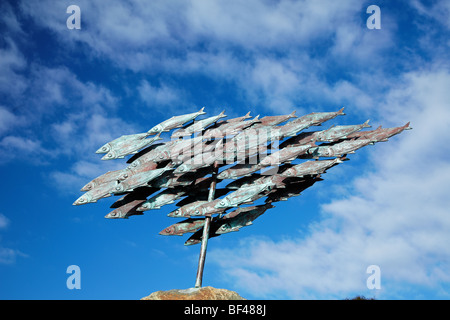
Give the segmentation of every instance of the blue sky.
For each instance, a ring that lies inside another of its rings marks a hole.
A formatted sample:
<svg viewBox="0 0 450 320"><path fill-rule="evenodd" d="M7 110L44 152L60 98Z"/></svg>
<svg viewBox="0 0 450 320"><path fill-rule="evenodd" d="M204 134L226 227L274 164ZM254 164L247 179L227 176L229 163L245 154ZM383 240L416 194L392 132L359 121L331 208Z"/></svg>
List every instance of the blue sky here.
<svg viewBox="0 0 450 320"><path fill-rule="evenodd" d="M252 116L339 110L343 105L347 115L324 123L325 129L334 124L359 124L370 118L373 128L398 126L410 121L413 129L384 142L358 150L348 161L328 171L322 181L295 198L276 204L250 227L210 240L203 284L235 290L248 299L340 299L361 295L383 299L449 299L450 290L450 218L448 192L450 178L449 147L443 140L450 132L450 97L450 4L446 1L198 1L3 1L0 5L0 168L2 175L0 218L0 299L138 299L155 291L194 286L199 246L182 246L187 237L163 237L157 233L177 220L166 216L175 205L124 220L104 219L114 198L101 199L98 203L74 207L71 203L81 195L80 188L94 177L125 166L125 160L101 161L95 151L103 144L123 134L141 133L173 115L197 111L202 106L210 117L225 109L230 119L251 111ZM81 8L81 30L67 29L67 6L74 4ZM368 30L366 7L374 4L381 8L381 29ZM66 268L77 264L81 271L81 289L68 290ZM377 264L381 271L381 289L368 290L366 268Z"/></svg>

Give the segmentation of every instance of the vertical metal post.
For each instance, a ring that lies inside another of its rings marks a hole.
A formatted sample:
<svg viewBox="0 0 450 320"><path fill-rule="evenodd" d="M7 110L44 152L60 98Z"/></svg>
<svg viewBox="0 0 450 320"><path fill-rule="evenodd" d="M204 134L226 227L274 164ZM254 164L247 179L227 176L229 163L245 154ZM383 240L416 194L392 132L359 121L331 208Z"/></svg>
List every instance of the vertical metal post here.
<svg viewBox="0 0 450 320"><path fill-rule="evenodd" d="M207 246L209 235L211 220L211 215L205 217L205 223L203 229L199 259L195 287L199 289L202 285L202 280L205 261L206 255ZM208 198L209 203L214 200L215 191L216 187L216 178L218 171L218 162L216 160L214 164L211 183Z"/></svg>

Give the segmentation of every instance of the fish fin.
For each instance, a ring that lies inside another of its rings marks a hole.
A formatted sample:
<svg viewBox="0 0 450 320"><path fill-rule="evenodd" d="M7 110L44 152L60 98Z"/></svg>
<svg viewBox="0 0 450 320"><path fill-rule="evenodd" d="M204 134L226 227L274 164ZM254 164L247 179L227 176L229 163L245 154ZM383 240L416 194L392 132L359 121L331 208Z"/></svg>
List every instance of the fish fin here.
<svg viewBox="0 0 450 320"><path fill-rule="evenodd" d="M293 113L292 111L290 115L289 113L290 118L297 118L298 116L296 114L296 110L293 111Z"/></svg>
<svg viewBox="0 0 450 320"><path fill-rule="evenodd" d="M344 111L344 107L342 107L337 113L337 115L345 115Z"/></svg>
<svg viewBox="0 0 450 320"><path fill-rule="evenodd" d="M204 112L204 108L206 107L202 107L198 112L200 114L206 114L206 112Z"/></svg>

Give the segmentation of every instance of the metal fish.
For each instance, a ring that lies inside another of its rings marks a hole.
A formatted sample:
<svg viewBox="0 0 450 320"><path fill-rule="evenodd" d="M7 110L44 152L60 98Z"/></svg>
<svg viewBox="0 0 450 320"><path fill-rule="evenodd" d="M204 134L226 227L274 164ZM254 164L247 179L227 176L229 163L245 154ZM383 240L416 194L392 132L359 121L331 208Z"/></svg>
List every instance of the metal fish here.
<svg viewBox="0 0 450 320"><path fill-rule="evenodd" d="M258 184L263 184L268 183L273 184L279 188L285 186L283 182L287 177L279 174L265 175L253 174L253 175L236 180L232 182L225 187L228 189L239 189L244 188Z"/></svg>
<svg viewBox="0 0 450 320"><path fill-rule="evenodd" d="M324 180L319 177L321 176L312 176L314 177L307 178L290 184L285 187L287 188L279 189L273 189L271 193L269 193L265 202L268 203L272 202L285 201L291 197L300 195L302 191L310 187L318 181Z"/></svg>
<svg viewBox="0 0 450 320"><path fill-rule="evenodd" d="M237 231L244 226L251 225L254 220L261 215L268 209L274 206L268 203L264 205L244 208L240 208L235 211L230 213L228 218L225 218L226 216L220 219L213 219L210 227L209 238L220 236L222 234L234 231ZM201 242L203 234L203 228L201 228L192 235L185 243L186 246L191 245L197 244Z"/></svg>
<svg viewBox="0 0 450 320"><path fill-rule="evenodd" d="M128 193L127 193L123 196L114 202L110 207L113 208L118 208L122 206L135 200L141 200L145 201L149 195L160 190L159 188L156 188L144 186L145 187L139 187Z"/></svg>
<svg viewBox="0 0 450 320"><path fill-rule="evenodd" d="M161 235L176 235L180 236L186 233L191 233L195 232L204 226L205 220L204 218L189 218L187 219L182 221L174 224L166 228L160 232L158 233Z"/></svg>
<svg viewBox="0 0 450 320"><path fill-rule="evenodd" d="M206 201L195 201L185 205L173 211L168 214L169 217L186 217L190 216L190 213L194 211L200 206L209 202L205 200Z"/></svg>
<svg viewBox="0 0 450 320"><path fill-rule="evenodd" d="M138 134L124 135L105 144L96 151L95 153L100 154L107 153L112 150L115 149L120 148L124 145L136 143L148 137L148 133L140 133Z"/></svg>
<svg viewBox="0 0 450 320"><path fill-rule="evenodd" d="M115 187L114 193L121 193L134 190L134 189L139 187L148 185L148 181L149 182L158 177L168 170L174 170L170 167L163 167L165 168L156 169L149 171L145 171L137 173L129 177L123 181Z"/></svg>
<svg viewBox="0 0 450 320"><path fill-rule="evenodd" d="M224 113L225 109L221 113L215 116L200 120L196 121L192 124L185 128L180 129L174 132L171 137L171 139L185 136L189 136L196 132L199 132L216 122L221 118L227 117Z"/></svg>
<svg viewBox="0 0 450 320"><path fill-rule="evenodd" d="M339 115L345 115L344 111L343 113L344 108L342 108L336 112L314 112L303 116L296 119L290 122L299 123L309 123L311 127L311 125L317 126L322 124L324 122L332 119L338 116Z"/></svg>
<svg viewBox="0 0 450 320"><path fill-rule="evenodd" d="M353 153L357 150L369 144L373 144L372 140L366 139L359 139L355 140L346 140L335 144L323 146L314 147L309 149L306 158L311 157L316 159L320 157L341 157L349 153Z"/></svg>
<svg viewBox="0 0 450 320"><path fill-rule="evenodd" d="M236 207L244 203L249 203L254 201L254 196L261 193L272 189L274 185L273 183L265 182L266 183L245 187L246 188L241 188L224 197L223 199L217 199L220 200L215 206L215 208L220 209L220 208L224 209L232 207Z"/></svg>
<svg viewBox="0 0 450 320"><path fill-rule="evenodd" d="M110 160L114 159L123 158L127 155L135 153L139 150L144 148L150 145L154 142L162 139L159 134L151 138L136 140L131 139L126 141L126 143L121 144L117 146L112 147L112 148L106 155L101 158L101 160Z"/></svg>
<svg viewBox="0 0 450 320"><path fill-rule="evenodd" d="M202 216L211 215L217 213L223 213L228 208L216 208L216 205L223 199L217 199L210 202L205 203L201 205L194 209L194 210L190 211L189 216Z"/></svg>
<svg viewBox="0 0 450 320"><path fill-rule="evenodd" d="M109 181L111 182L104 183L95 187L92 189L88 191L77 199L73 204L74 205L80 205L88 203L97 202L97 200L102 198L109 197L115 190L119 183L118 181Z"/></svg>
<svg viewBox="0 0 450 320"><path fill-rule="evenodd" d="M220 219L213 222L214 223L220 225L217 229L215 233L218 234L222 234L237 231L241 228L246 226L251 225L254 220L263 214L269 209L274 207L271 203L267 203L263 205L254 206L250 207L240 208L235 211L231 212Z"/></svg>
<svg viewBox="0 0 450 320"><path fill-rule="evenodd" d="M403 131L412 129L410 126L410 122L409 122L403 126L391 128L383 128L379 127L375 130L371 131L363 131L349 135L347 138L352 139L350 138L368 139L372 141L373 142L377 142L386 141L391 137L402 132Z"/></svg>
<svg viewBox="0 0 450 320"><path fill-rule="evenodd" d="M238 133L242 130L260 121L258 114L254 119L245 121L235 122L228 122L224 123L218 127L206 130L203 134L203 138L209 139L213 138L218 139L225 137L225 136L234 135Z"/></svg>
<svg viewBox="0 0 450 320"><path fill-rule="evenodd" d="M123 181L135 174L142 172L145 172L154 170L157 168L158 164L150 161L151 162L145 162L138 166L130 166L123 170L122 169L122 173L119 177L118 180Z"/></svg>
<svg viewBox="0 0 450 320"><path fill-rule="evenodd" d="M159 209L161 206L172 203L177 199L178 199L186 193L186 190L181 188L169 188L171 189L166 189L159 193L155 195L143 203L137 209L137 211L143 211L155 209Z"/></svg>
<svg viewBox="0 0 450 320"><path fill-rule="evenodd" d="M318 132L314 137L315 141L326 141L330 142L335 141L346 138L350 134L362 130L363 128L367 128L372 127L368 124L370 120L368 120L362 124L356 125L351 125L335 126L323 131Z"/></svg>
<svg viewBox="0 0 450 320"><path fill-rule="evenodd" d="M260 124L259 122L258 126L274 126L284 122L292 118L297 118L296 114L296 111L291 112L293 113L287 115L273 116L266 116L260 119Z"/></svg>
<svg viewBox="0 0 450 320"><path fill-rule="evenodd" d="M155 134L160 133L164 131L169 131L175 128L179 128L180 127L184 124L194 119L198 116L202 115L207 113L203 111L204 107L198 111L194 113L186 114L184 115L174 116L169 119L166 120L155 126L147 132L149 133L147 134Z"/></svg>
<svg viewBox="0 0 450 320"><path fill-rule="evenodd" d="M112 219L116 219L120 218L124 219L128 219L129 216L134 215L142 215L143 213L136 210L144 201L145 203L145 199L143 200L134 200L117 208L106 215L105 218Z"/></svg>
<svg viewBox="0 0 450 320"><path fill-rule="evenodd" d="M260 165L263 167L274 165L279 165L279 164L294 160L300 155L305 153L312 147L316 146L314 142L308 144L299 146L291 147L287 147L279 150L267 156L261 160Z"/></svg>
<svg viewBox="0 0 450 320"><path fill-rule="evenodd" d="M120 180L120 177L124 174L125 170L126 169L120 169L122 170L109 171L102 175L94 179L85 185L81 190L82 191L88 191L102 184L107 183L113 181Z"/></svg>
<svg viewBox="0 0 450 320"><path fill-rule="evenodd" d="M299 164L287 169L279 175L286 177L302 177L306 175L315 175L323 173L328 169L338 164L344 162L339 158L331 160L309 161Z"/></svg>
<svg viewBox="0 0 450 320"><path fill-rule="evenodd" d="M239 163L219 173L218 178L221 179L235 179L238 177L249 175L261 169L261 165L259 163L253 164L248 164L244 163L240 164Z"/></svg>

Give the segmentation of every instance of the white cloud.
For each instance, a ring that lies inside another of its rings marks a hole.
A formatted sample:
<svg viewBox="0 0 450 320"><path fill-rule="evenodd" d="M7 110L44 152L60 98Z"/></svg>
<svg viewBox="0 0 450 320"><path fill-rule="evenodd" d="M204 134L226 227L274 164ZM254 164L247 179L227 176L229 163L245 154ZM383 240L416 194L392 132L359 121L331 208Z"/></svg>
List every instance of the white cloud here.
<svg viewBox="0 0 450 320"><path fill-rule="evenodd" d="M355 179L348 187L347 195L333 199L322 207L321 219L310 226L306 236L280 241L253 239L249 242L244 241L234 250L213 250L211 256L215 264L240 287L242 294L246 291L260 297L319 298L345 298L359 294L376 295L381 298L397 298L407 296L406 290L411 290L413 296L419 287L434 290L439 297L448 297L450 285L449 267L450 249L446 244L450 243L450 215L448 209L448 191L450 187L450 163L446 160L450 150L442 140L447 134L450 123L449 100L450 72L441 70L430 70L426 72L412 72L403 76L401 83L393 87L379 107L387 125L402 125L409 120L414 129L403 133L373 147L373 170ZM381 269L382 290L375 293L366 289L366 267L373 264L379 265Z"/></svg>
<svg viewBox="0 0 450 320"><path fill-rule="evenodd" d="M166 106L179 107L182 103L182 95L181 90L170 86L162 82L159 86L152 86L147 80L143 80L138 88L139 95L142 100L145 101L148 107L158 109L162 111L167 110Z"/></svg>

